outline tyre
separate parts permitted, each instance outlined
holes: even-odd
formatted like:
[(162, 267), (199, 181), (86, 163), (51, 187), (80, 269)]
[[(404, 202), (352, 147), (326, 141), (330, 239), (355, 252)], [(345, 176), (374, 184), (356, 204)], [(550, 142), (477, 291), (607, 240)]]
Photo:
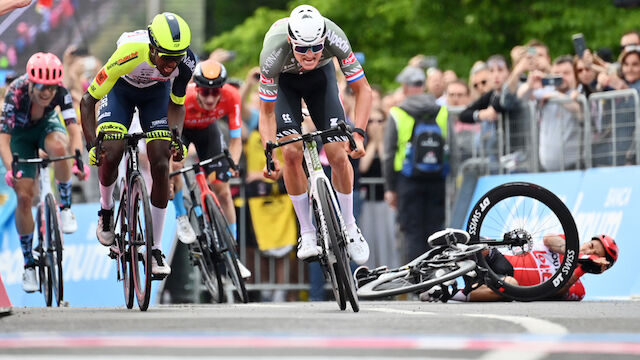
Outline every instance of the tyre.
[[(349, 265), (346, 247), (345, 228), (341, 220), (338, 216), (338, 211), (337, 206), (333, 203), (330, 191), (331, 191), (326, 182), (322, 178), (317, 181), (317, 188), (320, 206), (326, 222), (322, 225), (326, 227), (326, 234), (330, 241), (331, 250), (329, 253), (335, 256), (334, 271), (337, 276), (338, 290), (349, 302), (354, 312), (359, 312), (359, 305), (355, 285)], [(338, 304), (343, 304), (341, 299)]]
[(134, 288), (131, 263), (131, 254), (129, 251), (129, 237), (127, 217), (127, 209), (128, 193), (123, 179), (120, 186), (120, 200), (117, 211), (115, 221), (115, 245), (118, 251), (116, 255), (117, 266), (119, 267), (120, 278), (117, 280), (122, 281), (123, 285), (125, 304), (128, 309), (133, 308), (134, 296)]
[(62, 303), (63, 297), (63, 278), (62, 261), (63, 257), (62, 240), (62, 235), (59, 225), (57, 207), (55, 200), (52, 194), (47, 194), (45, 198), (45, 206), (46, 240), (46, 261), (50, 271), (50, 277), (53, 296), (58, 307)]
[(151, 292), (151, 284), (152, 278), (151, 265), (153, 240), (153, 231), (148, 194), (142, 176), (138, 174), (134, 174), (132, 179), (130, 189), (130, 196), (131, 204), (129, 208), (130, 213), (128, 221), (130, 230), (130, 235), (129, 242), (133, 282), (138, 304), (141, 311), (145, 311), (148, 309)]
[(451, 263), (435, 265), (427, 261), (424, 261), (414, 265), (390, 270), (381, 274), (378, 278), (363, 285), (357, 291), (358, 296), (364, 299), (373, 299), (426, 290), (434, 286), (461, 276), (475, 269), (476, 265), (474, 260), (468, 259)]
[(211, 248), (212, 239), (210, 239), (208, 234), (201, 231), (200, 223), (193, 207), (189, 210), (189, 216), (192, 227), (196, 233), (197, 239), (195, 243), (189, 245), (189, 250), (199, 269), (201, 274), (201, 279), (206, 288), (214, 301), (221, 304), (224, 300), (224, 291), (221, 277), (221, 273), (217, 265), (215, 250)]
[(214, 244), (218, 244), (217, 250), (227, 272), (228, 277), (234, 285), (239, 298), (242, 303), (248, 303), (249, 298), (244, 280), (242, 277), (237, 263), (239, 258), (235, 246), (235, 242), (232, 235), (228, 229), (228, 225), (220, 209), (216, 204), (212, 195), (208, 194), (205, 197), (206, 213), (211, 226), (210, 227), (212, 231)]
[(38, 231), (38, 252), (37, 267), (40, 289), (40, 290), (44, 296), (46, 306), (52, 306), (52, 282), (50, 269), (48, 265), (47, 252), (47, 245), (46, 240), (47, 234), (42, 231), (48, 231), (48, 227), (46, 227), (46, 220), (44, 214), (44, 210), (42, 206), (38, 206), (36, 219), (37, 223), (36, 224)]
[[(508, 258), (514, 269), (529, 268), (531, 261), (553, 263), (545, 266), (550, 271), (518, 272), (520, 284), (514, 285), (503, 281), (505, 271), (493, 262), (489, 263), (484, 255), (478, 255), (477, 260), (480, 267), (486, 270), (485, 283), (492, 289), (510, 299), (522, 301), (531, 301), (545, 298), (556, 294), (569, 280), (577, 264), (579, 249), (578, 233), (573, 217), (565, 205), (555, 194), (538, 185), (522, 182), (502, 184), (488, 192), (473, 206), (467, 225), (467, 230), (471, 236), (470, 243), (486, 243)], [(563, 257), (554, 253), (551, 261), (537, 255), (536, 248), (543, 245), (543, 236), (550, 234), (564, 234), (566, 239), (566, 251)]]

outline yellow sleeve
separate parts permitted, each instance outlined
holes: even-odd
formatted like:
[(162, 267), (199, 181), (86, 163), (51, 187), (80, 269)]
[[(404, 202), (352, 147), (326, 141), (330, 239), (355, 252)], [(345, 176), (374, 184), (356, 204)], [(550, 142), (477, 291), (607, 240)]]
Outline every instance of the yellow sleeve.
[(130, 72), (134, 69), (148, 57), (148, 44), (142, 43), (126, 43), (117, 48), (105, 65), (103, 66), (90, 84), (88, 91), (94, 98), (99, 99), (105, 96), (112, 88), (120, 77)]

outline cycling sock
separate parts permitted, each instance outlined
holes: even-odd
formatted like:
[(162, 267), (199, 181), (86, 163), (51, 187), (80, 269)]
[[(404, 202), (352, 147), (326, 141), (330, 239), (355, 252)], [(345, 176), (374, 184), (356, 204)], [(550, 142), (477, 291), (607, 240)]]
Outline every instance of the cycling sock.
[(311, 217), (311, 207), (309, 203), (308, 193), (304, 192), (303, 194), (298, 195), (294, 195), (288, 194), (293, 204), (298, 220), (300, 224), (300, 234), (304, 233), (315, 232), (315, 228), (313, 225)]
[(108, 210), (114, 208), (113, 193), (115, 185), (115, 181), (114, 183), (108, 186), (105, 186), (101, 184), (99, 185), (100, 189), (100, 201), (102, 209)]
[(174, 193), (174, 199), (171, 201), (173, 202), (176, 214), (176, 217), (178, 217), (186, 215), (186, 209), (184, 205), (184, 199), (182, 189), (178, 190), (180, 191)]
[(156, 249), (161, 250), (162, 236), (165, 218), (167, 208), (158, 208), (151, 204), (150, 208), (151, 212), (151, 216), (153, 220), (153, 240), (154, 238), (152, 249)]
[(230, 231), (234, 238), (235, 239), (237, 240), (237, 224), (235, 223), (231, 224), (228, 224), (227, 230), (228, 229)]
[(348, 228), (356, 223), (353, 213), (353, 191), (348, 194), (344, 194), (336, 191), (337, 196), (345, 226)]
[(61, 200), (61, 204), (60, 204), (62, 208), (67, 208), (71, 206), (71, 198), (72, 186), (72, 182), (71, 177), (68, 181), (62, 182), (58, 181), (58, 189), (60, 196)]
[(465, 302), (469, 301), (469, 295), (464, 295), (462, 290), (458, 290), (450, 299), (451, 300)]
[(32, 251), (33, 233), (25, 235), (20, 235), (20, 242), (24, 258), (25, 267), (35, 265), (35, 260)]

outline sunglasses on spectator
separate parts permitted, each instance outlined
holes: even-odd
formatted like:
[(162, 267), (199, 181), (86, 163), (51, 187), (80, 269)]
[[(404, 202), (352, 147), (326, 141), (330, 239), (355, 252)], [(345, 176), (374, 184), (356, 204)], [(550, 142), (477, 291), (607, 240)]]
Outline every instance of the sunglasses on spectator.
[(308, 50), (310, 50), (314, 53), (318, 53), (324, 49), (324, 44), (316, 44), (318, 45), (308, 46), (304, 46), (294, 45), (293, 50), (294, 48), (294, 51), (301, 54), (305, 54)]
[(486, 80), (481, 80), (480, 82), (476, 83), (473, 84), (474, 89), (478, 89), (478, 88), (481, 84), (482, 86), (486, 85), (488, 81)]
[(34, 83), (33, 88), (39, 91), (49, 90), (50, 91), (56, 91), (58, 87), (58, 85), (49, 85), (38, 83)]
[(212, 96), (215, 97), (219, 96), (220, 92), (220, 88), (210, 88), (200, 87), (196, 87), (196, 90), (201, 96), (206, 97)]

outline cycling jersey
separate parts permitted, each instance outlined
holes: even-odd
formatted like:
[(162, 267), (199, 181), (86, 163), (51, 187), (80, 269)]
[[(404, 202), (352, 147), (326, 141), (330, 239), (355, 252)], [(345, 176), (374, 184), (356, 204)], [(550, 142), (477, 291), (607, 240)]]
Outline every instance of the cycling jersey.
[(187, 85), (192, 75), (196, 63), (195, 56), (189, 48), (186, 55), (182, 61), (169, 76), (162, 75), (149, 59), (150, 43), (147, 30), (140, 30), (132, 32), (124, 32), (117, 41), (117, 48), (111, 57), (98, 73), (87, 90), (95, 99), (101, 99), (110, 91), (119, 79), (136, 88), (145, 88), (150, 87), (160, 82), (166, 82), (174, 79), (170, 96), (172, 101), (179, 105), (183, 105)]
[[(529, 286), (536, 285), (551, 278), (556, 272), (560, 266), (563, 260), (563, 255), (552, 251), (546, 246), (539, 242), (533, 244), (531, 251), (520, 255), (503, 255), (513, 267), (513, 276), (518, 282), (519, 286)], [(568, 292), (564, 295), (564, 300), (581, 300), (585, 295), (585, 290), (583, 285), (579, 279), (570, 288)]]
[[(264, 101), (276, 101), (277, 97), (279, 77), (281, 73), (296, 74), (302, 74), (308, 72), (304, 70), (295, 58), (291, 45), (288, 41), (288, 18), (277, 20), (266, 33), (260, 57), (261, 78), (259, 84), (259, 97)], [(325, 18), (326, 30), (327, 34), (319, 64), (316, 69), (320, 68), (331, 62), (334, 56), (338, 59), (340, 67), (348, 82), (353, 82), (364, 76), (363, 68), (354, 55), (348, 40), (343, 30), (330, 20)]]
[(237, 89), (233, 86), (229, 84), (225, 84), (221, 89), (220, 99), (214, 109), (210, 110), (203, 109), (198, 102), (195, 82), (188, 85), (185, 101), (185, 112), (184, 129), (205, 129), (212, 123), (226, 115), (228, 118), (230, 137), (235, 138), (240, 137), (241, 133), (240, 100), (240, 95)]
[(30, 128), (34, 126), (44, 119), (48, 119), (57, 116), (55, 109), (59, 105), (66, 125), (77, 123), (76, 116), (71, 96), (67, 89), (62, 86), (58, 86), (56, 93), (48, 106), (46, 106), (41, 119), (33, 119), (31, 115), (32, 101), (29, 95), (29, 81), (26, 74), (14, 80), (10, 85), (9, 85), (0, 117), (0, 133), (10, 133), (17, 128)]

